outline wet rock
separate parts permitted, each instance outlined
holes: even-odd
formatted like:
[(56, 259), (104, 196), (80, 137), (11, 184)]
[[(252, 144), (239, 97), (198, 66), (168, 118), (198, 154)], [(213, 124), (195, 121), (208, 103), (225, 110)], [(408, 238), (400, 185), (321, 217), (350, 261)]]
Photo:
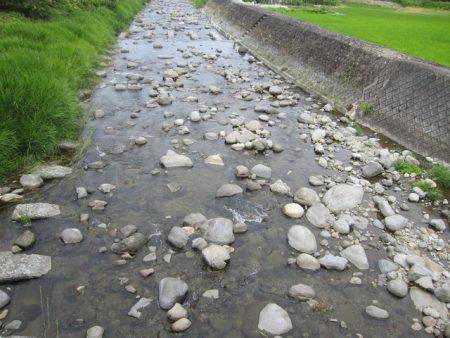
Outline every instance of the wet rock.
[(166, 277), (161, 280), (159, 284), (159, 304), (161, 308), (167, 310), (173, 307), (177, 302), (181, 304), (184, 300), (188, 291), (188, 285), (183, 281), (179, 279), (171, 277)]
[(88, 206), (92, 208), (92, 210), (104, 210), (107, 204), (107, 202), (102, 200), (93, 200), (88, 203)]
[(147, 268), (149, 269), (143, 269), (139, 270), (139, 274), (143, 277), (145, 278), (153, 274), (156, 271), (152, 268)]
[(162, 106), (166, 106), (172, 104), (173, 100), (174, 99), (170, 96), (167, 95), (163, 95), (159, 97), (158, 96), (157, 103)]
[(36, 241), (36, 237), (34, 233), (28, 230), (25, 230), (19, 237), (18, 236), (14, 242), (15, 246), (16, 245), (23, 249), (27, 249), (31, 247)]
[(22, 254), (16, 254), (14, 255), (10, 252), (0, 252), (0, 282), (10, 282), (30, 279), (39, 277), (49, 272), (51, 268), (51, 258), (52, 257), (34, 254), (30, 255)]
[(193, 122), (199, 122), (201, 120), (201, 116), (199, 112), (197, 111), (192, 111), (189, 116), (190, 120)]
[(406, 225), (408, 221), (408, 219), (399, 214), (389, 216), (384, 219), (384, 222), (386, 226), (386, 228), (392, 231), (397, 231), (403, 229)]
[(397, 297), (401, 298), (405, 297), (408, 293), (408, 286), (406, 282), (399, 278), (391, 280), (387, 283), (387, 289), (389, 292)]
[(445, 304), (439, 301), (436, 297), (429, 293), (417, 287), (414, 286), (410, 288), (410, 297), (413, 302), (415, 307), (422, 312), (424, 308), (430, 307), (438, 311), (442, 319), (443, 318), (447, 318), (448, 310)]
[(32, 203), (28, 204), (20, 204), (16, 206), (13, 212), (12, 216), (12, 220), (18, 221), (24, 218), (29, 219), (39, 219), (52, 217), (56, 216), (60, 214), (60, 209), (58, 205), (46, 203)]
[(270, 186), (270, 190), (275, 193), (287, 195), (291, 194), (290, 193), (290, 187), (285, 183), (281, 180), (277, 180), (272, 184)]
[(87, 164), (87, 167), (90, 169), (96, 170), (103, 169), (106, 165), (107, 164), (102, 161), (95, 161)]
[(393, 271), (397, 271), (399, 267), (397, 264), (389, 260), (385, 259), (380, 259), (378, 262), (379, 270), (380, 268), (381, 273), (386, 274)]
[(308, 209), (306, 213), (306, 217), (310, 223), (319, 228), (324, 228), (326, 227), (334, 221), (333, 217), (327, 207), (321, 203), (315, 203)]
[(184, 217), (183, 224), (185, 226), (189, 226), (194, 228), (197, 229), (203, 225), (207, 222), (207, 218), (203, 215), (200, 213), (191, 213)]
[(199, 238), (195, 238), (192, 242), (192, 248), (199, 250), (202, 250), (207, 247), (207, 243), (206, 240), (200, 237)]
[(371, 306), (367, 306), (365, 312), (370, 316), (377, 319), (385, 319), (389, 318), (389, 313), (385, 310), (380, 308), (373, 305), (369, 305)]
[(6, 203), (14, 203), (22, 201), (24, 197), (21, 195), (12, 193), (8, 193), (0, 196), (0, 201)]
[(1, 309), (6, 306), (10, 302), (10, 298), (8, 294), (5, 292), (1, 290), (0, 291), (0, 309)]
[(224, 163), (220, 155), (218, 153), (217, 155), (213, 155), (209, 156), (204, 160), (205, 164), (215, 165), (220, 166), (224, 166)]
[(120, 232), (122, 238), (124, 238), (128, 237), (137, 232), (137, 228), (135, 225), (131, 224), (128, 224), (121, 228), (120, 228), (119, 232)]
[(437, 298), (441, 301), (445, 303), (450, 303), (450, 282), (449, 282), (442, 284), (442, 286), (435, 289), (434, 293)]
[(293, 328), (291, 320), (287, 312), (281, 307), (274, 303), (268, 303), (262, 310), (259, 315), (258, 328), (259, 330), (263, 330), (273, 335), (280, 335), (284, 334), (288, 332)]
[(182, 318), (186, 318), (188, 314), (187, 310), (181, 305), (182, 304), (177, 303), (167, 312), (167, 316), (170, 320), (175, 321), (176, 321)]
[(364, 192), (362, 187), (353, 185), (343, 184), (337, 184), (328, 190), (325, 194), (323, 198), (324, 203), (332, 212), (336, 212), (353, 209), (361, 203), (363, 196)]
[(202, 297), (209, 299), (218, 299), (219, 297), (219, 290), (217, 289), (209, 289), (211, 290), (206, 290), (202, 295)]
[(135, 140), (135, 144), (138, 145), (145, 145), (147, 143), (147, 139), (145, 137), (141, 136), (137, 137)]
[(188, 330), (191, 325), (191, 321), (188, 319), (186, 318), (182, 318), (178, 320), (171, 325), (171, 330), (174, 332), (182, 332)]
[(77, 187), (76, 189), (77, 199), (82, 199), (86, 197), (87, 197), (88, 193), (86, 188), (82, 187)]
[(243, 189), (239, 186), (235, 184), (223, 184), (217, 191), (215, 197), (216, 195), (216, 198), (226, 197), (230, 197), (238, 194), (242, 194), (243, 193)]
[(234, 242), (233, 226), (233, 222), (231, 220), (224, 218), (213, 218), (215, 219), (208, 220), (206, 228), (204, 235), (205, 240), (217, 244), (229, 244)]
[(303, 216), (304, 212), (304, 210), (301, 205), (300, 205), (296, 203), (289, 203), (284, 205), (282, 210), (285, 215), (291, 218), (300, 218)]
[(72, 169), (68, 167), (57, 165), (50, 165), (46, 166), (43, 166), (38, 169), (34, 174), (35, 174), (39, 175), (42, 179), (46, 180), (47, 179), (62, 178), (67, 176), (71, 174), (72, 173)]
[(311, 136), (312, 142), (315, 143), (325, 138), (327, 134), (327, 132), (325, 130), (321, 129), (316, 129), (312, 131)]
[(143, 314), (139, 311), (146, 307), (150, 305), (152, 301), (152, 299), (151, 299), (143, 297), (139, 299), (136, 304), (132, 306), (128, 313), (129, 316), (139, 319), (142, 315)]
[(227, 263), (230, 259), (229, 250), (222, 246), (214, 244), (209, 245), (209, 246), (202, 250), (202, 255), (204, 259), (211, 268), (219, 270), (224, 269)]
[(88, 329), (86, 334), (86, 338), (102, 338), (105, 330), (104, 329), (103, 327), (96, 325), (98, 326), (94, 326)]
[(235, 174), (237, 176), (235, 177), (244, 178), (248, 177), (250, 173), (248, 168), (242, 165), (238, 165), (235, 170)]
[(381, 164), (377, 162), (370, 162), (362, 168), (362, 175), (367, 178), (371, 178), (377, 176), (383, 172), (384, 170)]
[(113, 243), (111, 247), (111, 251), (117, 254), (124, 253), (124, 252), (135, 253), (140, 249), (146, 244), (148, 240), (146, 236), (141, 233), (137, 232), (130, 236), (124, 239), (123, 239), (117, 243)]
[(330, 254), (328, 254), (323, 257), (319, 259), (320, 264), (326, 268), (327, 269), (337, 270), (341, 271), (345, 269), (348, 262), (346, 258), (337, 256), (334, 256)]
[(314, 175), (309, 177), (309, 183), (313, 186), (322, 186), (325, 182), (323, 177), (319, 175)]
[(341, 256), (345, 258), (358, 268), (358, 269), (362, 270), (366, 270), (370, 267), (369, 266), (368, 260), (364, 249), (361, 245), (357, 244), (358, 245), (353, 245), (348, 247), (341, 252)]
[(160, 160), (161, 164), (166, 168), (189, 167), (187, 168), (193, 167), (193, 163), (191, 159), (189, 157), (182, 155), (180, 155), (171, 150), (168, 150), (166, 154), (167, 155), (162, 156)]
[(311, 189), (306, 187), (301, 188), (295, 192), (294, 197), (294, 201), (302, 205), (306, 206), (310, 206), (318, 202), (320, 202), (320, 199), (318, 195), (315, 191)]
[(83, 236), (80, 230), (76, 228), (68, 228), (64, 230), (63, 230), (61, 234), (60, 235), (61, 240), (66, 244), (75, 244), (80, 242), (83, 240)]
[(251, 169), (251, 173), (257, 176), (266, 179), (271, 179), (272, 169), (262, 164), (257, 164)]
[(186, 233), (181, 227), (175, 226), (170, 230), (168, 237), (168, 242), (177, 248), (184, 248), (187, 244), (189, 238)]
[(384, 217), (387, 217), (395, 215), (395, 211), (393, 210), (391, 206), (387, 200), (381, 197), (377, 196), (376, 195), (373, 199), (378, 208)]
[(277, 96), (283, 93), (283, 90), (278, 86), (274, 85), (269, 87), (269, 93), (274, 96)]
[(102, 183), (98, 188), (101, 192), (106, 193), (104, 194), (110, 193), (116, 189), (116, 186), (108, 183)]
[(37, 188), (42, 186), (44, 182), (40, 175), (36, 174), (25, 174), (20, 177), (20, 184), (25, 188), (32, 189)]
[(18, 320), (14, 320), (10, 322), (4, 327), (7, 330), (11, 331), (15, 331), (19, 330), (22, 325), (22, 321)]
[(320, 262), (314, 257), (308, 254), (304, 253), (302, 253), (297, 257), (296, 262), (298, 266), (299, 267), (303, 269), (308, 270), (316, 271), (320, 269)]
[(306, 253), (311, 254), (317, 251), (317, 245), (315, 237), (313, 233), (309, 229), (304, 226), (298, 225), (293, 225), (289, 230), (287, 236), (289, 245), (296, 250), (302, 252)]
[(303, 301), (310, 299), (313, 299), (315, 296), (315, 292), (313, 288), (307, 285), (303, 284), (297, 284), (292, 286), (291, 286), (289, 290), (289, 296), (298, 300)]
[(430, 220), (429, 224), (438, 231), (445, 231), (446, 227), (445, 221), (442, 219), (434, 219)]
[(248, 229), (247, 224), (246, 224), (242, 222), (237, 222), (239, 223), (235, 223), (233, 227), (233, 232), (236, 234), (241, 234), (247, 232)]

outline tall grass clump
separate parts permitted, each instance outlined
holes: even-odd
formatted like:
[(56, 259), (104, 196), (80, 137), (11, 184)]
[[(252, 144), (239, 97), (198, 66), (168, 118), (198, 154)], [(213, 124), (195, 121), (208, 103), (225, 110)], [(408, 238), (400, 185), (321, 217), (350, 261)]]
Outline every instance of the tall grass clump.
[[(79, 104), (78, 93), (79, 89), (91, 85), (94, 79), (94, 69), (98, 65), (101, 55), (114, 40), (117, 33), (128, 25), (133, 16), (147, 0), (73, 0), (79, 4), (70, 9), (70, 13), (58, 13), (48, 20), (29, 18), (15, 12), (8, 12), (0, 14), (0, 179), (22, 167), (57, 153), (57, 146), (62, 139), (75, 139), (80, 132), (83, 114)], [(22, 0), (17, 2), (33, 2)]]

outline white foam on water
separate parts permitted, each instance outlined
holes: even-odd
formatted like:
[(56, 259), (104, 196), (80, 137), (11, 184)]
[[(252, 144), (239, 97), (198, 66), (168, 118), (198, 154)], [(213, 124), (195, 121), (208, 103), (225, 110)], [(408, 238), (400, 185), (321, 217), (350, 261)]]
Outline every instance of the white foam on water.
[(237, 222), (245, 223), (246, 221), (249, 222), (261, 223), (267, 214), (262, 211), (262, 208), (258, 206), (252, 206), (251, 214), (242, 214), (238, 211), (233, 209), (226, 206), (224, 206), (225, 209), (232, 213), (234, 220)]

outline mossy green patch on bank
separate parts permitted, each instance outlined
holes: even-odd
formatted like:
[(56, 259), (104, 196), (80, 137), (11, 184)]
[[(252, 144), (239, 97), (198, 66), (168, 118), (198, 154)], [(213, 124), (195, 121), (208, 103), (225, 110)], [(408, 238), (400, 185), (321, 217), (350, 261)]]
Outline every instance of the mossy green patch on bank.
[(355, 37), (414, 56), (439, 63), (450, 67), (450, 11), (424, 10), (412, 11), (408, 9), (397, 9), (359, 4), (347, 4), (343, 6), (332, 8), (327, 7), (326, 11), (311, 10), (310, 8), (294, 8), (290, 9), (280, 8), (270, 8), (276, 12), (319, 25), (338, 32)]
[(200, 8), (204, 6), (207, 2), (209, 0), (194, 0), (194, 3), (196, 8)]
[(116, 34), (127, 26), (135, 14), (148, 0), (120, 0), (115, 7), (100, 6), (88, 11), (77, 10), (70, 15), (61, 15), (48, 20), (32, 20), (11, 12), (0, 14), (0, 179), (15, 170), (57, 153), (57, 146), (63, 139), (75, 139), (81, 130), (83, 123), (83, 113), (79, 103), (78, 94), (79, 89), (92, 85), (95, 79), (94, 71), (101, 59), (101, 54), (114, 42)]

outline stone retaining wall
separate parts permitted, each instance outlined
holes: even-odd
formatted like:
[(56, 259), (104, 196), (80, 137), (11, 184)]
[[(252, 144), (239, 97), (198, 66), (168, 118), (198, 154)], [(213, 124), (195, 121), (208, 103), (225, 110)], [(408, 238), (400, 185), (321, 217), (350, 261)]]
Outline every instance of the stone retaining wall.
[(226, 0), (210, 0), (205, 7), (206, 12), (219, 27), (273, 67), (291, 77), (303, 88), (311, 93), (320, 95), (343, 111), (354, 105), (369, 103), (373, 106), (372, 111), (363, 114), (359, 111), (355, 117), (358, 121), (376, 131), (384, 134), (400, 144), (421, 154), (450, 162), (450, 69), (445, 67), (423, 61), (304, 22), (253, 6)]

